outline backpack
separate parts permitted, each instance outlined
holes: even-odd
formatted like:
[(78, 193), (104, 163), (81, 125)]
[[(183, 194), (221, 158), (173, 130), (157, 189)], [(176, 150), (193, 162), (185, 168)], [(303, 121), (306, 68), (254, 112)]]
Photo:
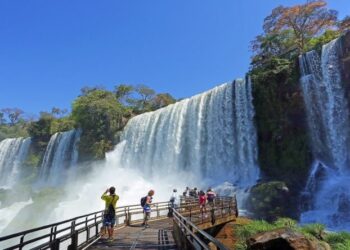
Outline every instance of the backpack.
[(113, 205), (113, 203), (115, 196), (113, 196), (111, 203), (109, 205), (106, 213), (105, 216), (106, 217), (111, 219), (115, 217), (115, 209)]
[(141, 207), (144, 207), (146, 203), (147, 199), (147, 196), (143, 197), (142, 197), (140, 201)]

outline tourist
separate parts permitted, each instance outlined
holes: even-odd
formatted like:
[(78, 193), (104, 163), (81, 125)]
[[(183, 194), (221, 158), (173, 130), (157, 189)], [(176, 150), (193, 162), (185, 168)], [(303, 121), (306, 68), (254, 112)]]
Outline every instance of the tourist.
[(144, 221), (142, 225), (146, 227), (144, 228), (149, 228), (148, 221), (150, 219), (151, 211), (151, 206), (154, 193), (155, 193), (154, 190), (150, 190), (145, 198), (145, 201), (143, 205), (142, 203), (143, 207), (144, 217)]
[(171, 207), (175, 209), (177, 209), (179, 206), (179, 197), (177, 191), (177, 189), (173, 189), (173, 192), (170, 198)]
[[(103, 226), (101, 232), (101, 236), (105, 236), (106, 234), (106, 229), (108, 232), (108, 238), (111, 242), (113, 239), (113, 232), (116, 219), (116, 213), (115, 215), (116, 208), (116, 204), (119, 199), (119, 196), (115, 194), (115, 187), (111, 187), (105, 191), (101, 197), (101, 199), (105, 201), (105, 209), (103, 222)], [(108, 194), (109, 191), (109, 196)]]
[(187, 186), (184, 192), (183, 193), (184, 198), (185, 197), (189, 196), (190, 188), (188, 187)]
[(215, 204), (215, 200), (216, 196), (215, 192), (210, 188), (207, 191), (207, 199), (209, 206), (213, 208)]
[(205, 193), (203, 192), (205, 191), (200, 190), (199, 193), (199, 200), (200, 212), (202, 215), (203, 217), (203, 211), (204, 213), (208, 212), (206, 210), (206, 206), (207, 198)]
[(193, 198), (198, 198), (197, 188), (195, 186), (195, 188), (190, 190), (189, 192), (189, 196)]

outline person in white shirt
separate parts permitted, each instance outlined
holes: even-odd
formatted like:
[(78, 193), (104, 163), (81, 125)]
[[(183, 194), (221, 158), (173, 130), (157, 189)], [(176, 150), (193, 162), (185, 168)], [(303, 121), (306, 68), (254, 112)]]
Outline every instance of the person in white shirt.
[(172, 194), (170, 198), (170, 201), (172, 208), (176, 208), (175, 209), (179, 207), (180, 203), (179, 194), (178, 196), (177, 189), (174, 189)]

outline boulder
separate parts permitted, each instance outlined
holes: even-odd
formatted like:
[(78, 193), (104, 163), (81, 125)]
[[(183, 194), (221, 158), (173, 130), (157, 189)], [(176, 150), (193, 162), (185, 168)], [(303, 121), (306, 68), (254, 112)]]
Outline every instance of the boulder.
[(308, 239), (303, 235), (288, 228), (282, 228), (271, 231), (257, 234), (248, 239), (247, 242), (248, 250), (330, 250), (329, 245), (323, 242), (319, 242), (315, 240)]
[(270, 182), (260, 183), (256, 185), (251, 189), (250, 194), (247, 200), (247, 207), (250, 212), (254, 214), (254, 218), (258, 219), (262, 219), (270, 221), (273, 221), (280, 217), (290, 217), (288, 210), (291, 206), (291, 196), (288, 188), (284, 182), (276, 181), (272, 181)]

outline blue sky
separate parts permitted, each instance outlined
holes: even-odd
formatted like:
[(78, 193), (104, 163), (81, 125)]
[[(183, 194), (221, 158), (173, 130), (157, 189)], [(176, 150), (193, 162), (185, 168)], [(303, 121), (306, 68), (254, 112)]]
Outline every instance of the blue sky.
[[(119, 83), (145, 84), (153, 88), (158, 92), (167, 92), (178, 98), (188, 97), (211, 88), (221, 83), (243, 76), (248, 69), (250, 56), (249, 42), (260, 33), (263, 20), (277, 4), (292, 5), (304, 1), (290, 0), (175, 0), (129, 0), (125, 1), (117, 0), (92, 1), (88, 0), (0, 0), (0, 108), (11, 107), (18, 107), (29, 113), (37, 113), (43, 110), (49, 110), (54, 106), (62, 108), (70, 108), (71, 103), (79, 94), (83, 86), (103, 85), (110, 90)], [(329, 6), (339, 11), (340, 18), (350, 13), (350, 0), (329, 0)]]

